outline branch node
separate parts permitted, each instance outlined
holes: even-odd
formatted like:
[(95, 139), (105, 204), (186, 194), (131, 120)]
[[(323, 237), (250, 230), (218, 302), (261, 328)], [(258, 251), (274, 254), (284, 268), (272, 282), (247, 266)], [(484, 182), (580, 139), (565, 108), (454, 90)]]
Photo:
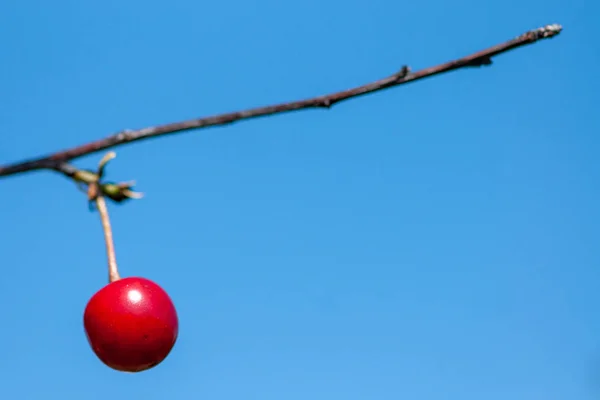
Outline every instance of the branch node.
[(488, 66), (493, 64), (492, 58), (488, 56), (483, 56), (474, 59), (464, 64), (467, 67), (479, 67)]
[(399, 82), (404, 80), (408, 77), (411, 72), (411, 68), (407, 65), (403, 65), (400, 70), (393, 75), (393, 78), (394, 76), (396, 82)]
[[(100, 195), (104, 196), (117, 203), (122, 203), (131, 199), (139, 199), (143, 198), (144, 194), (133, 190), (133, 186), (135, 185), (135, 181), (121, 182), (117, 183), (113, 182), (100, 182), (103, 176), (108, 162), (116, 157), (116, 152), (109, 152), (101, 159), (98, 165), (98, 170), (95, 172), (88, 170), (79, 170), (72, 166), (66, 164), (69, 170), (75, 170), (69, 177), (73, 179), (80, 190), (87, 192), (90, 209), (93, 209), (93, 203)], [(87, 190), (83, 187), (87, 184)]]
[(126, 142), (128, 139), (128, 134), (129, 134), (134, 131), (130, 129), (124, 129), (115, 134), (115, 140)]

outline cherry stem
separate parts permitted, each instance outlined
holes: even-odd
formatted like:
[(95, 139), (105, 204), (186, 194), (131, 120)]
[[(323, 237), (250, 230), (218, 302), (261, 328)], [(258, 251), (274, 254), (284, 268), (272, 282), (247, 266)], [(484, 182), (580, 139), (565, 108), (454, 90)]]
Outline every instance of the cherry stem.
[(111, 225), (106, 202), (101, 193), (98, 193), (95, 199), (96, 204), (101, 220), (104, 233), (108, 263), (108, 270), (109, 282), (111, 283), (121, 279), (118, 271)]

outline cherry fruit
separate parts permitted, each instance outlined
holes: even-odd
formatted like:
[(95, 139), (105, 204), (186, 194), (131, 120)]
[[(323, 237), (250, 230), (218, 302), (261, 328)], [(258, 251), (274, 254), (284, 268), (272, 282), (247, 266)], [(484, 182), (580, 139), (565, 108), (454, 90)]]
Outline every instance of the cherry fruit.
[(91, 205), (94, 201), (100, 215), (105, 241), (108, 263), (108, 273), (109, 283), (93, 295), (86, 306), (84, 313), (84, 327), (89, 344), (98, 358), (109, 367), (122, 372), (140, 372), (154, 367), (162, 362), (171, 351), (178, 337), (178, 319), (176, 310), (170, 297), (160, 286), (148, 279), (139, 277), (121, 278), (118, 269), (111, 226), (105, 199), (105, 195), (118, 202), (133, 198), (141, 198), (143, 194), (131, 191), (133, 183), (111, 184), (103, 184), (101, 180), (106, 164), (117, 155), (113, 152), (109, 152), (101, 159), (96, 174), (79, 171), (75, 174), (78, 182), (85, 181), (88, 185), (88, 199)]
[(150, 369), (163, 361), (173, 348), (178, 336), (178, 319), (175, 307), (170, 297), (159, 285), (148, 279), (139, 277), (127, 277), (115, 280), (102, 288), (91, 297), (84, 312), (84, 326), (88, 341), (96, 356), (106, 365), (116, 370), (126, 372), (139, 372)]

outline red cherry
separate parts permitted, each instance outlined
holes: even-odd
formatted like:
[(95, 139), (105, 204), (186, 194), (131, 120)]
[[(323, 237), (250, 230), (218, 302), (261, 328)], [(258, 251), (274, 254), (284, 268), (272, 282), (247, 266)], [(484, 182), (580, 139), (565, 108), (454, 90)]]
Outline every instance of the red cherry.
[(84, 314), (84, 325), (88, 341), (96, 356), (106, 365), (116, 370), (127, 372), (138, 372), (150, 369), (163, 361), (174, 347), (178, 334), (178, 319), (175, 307), (168, 294), (157, 284), (147, 279), (139, 277), (127, 277), (115, 281), (105, 286), (92, 296), (87, 305)]

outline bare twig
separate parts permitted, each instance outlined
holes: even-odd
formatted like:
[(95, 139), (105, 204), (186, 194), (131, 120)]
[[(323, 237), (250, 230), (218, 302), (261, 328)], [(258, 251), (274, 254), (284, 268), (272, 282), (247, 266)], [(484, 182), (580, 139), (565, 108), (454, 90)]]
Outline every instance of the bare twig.
[(46, 156), (18, 162), (0, 167), (0, 177), (41, 169), (53, 169), (71, 178), (77, 169), (66, 163), (70, 160), (128, 143), (174, 133), (227, 124), (241, 120), (311, 108), (328, 108), (339, 102), (370, 93), (451, 71), (467, 67), (478, 67), (492, 64), (491, 58), (501, 53), (548, 38), (558, 35), (562, 29), (561, 25), (553, 24), (530, 31), (513, 39), (459, 59), (411, 73), (409, 67), (405, 66), (398, 72), (386, 78), (347, 90), (303, 100), (262, 107), (179, 122), (133, 130), (124, 131), (99, 140)]

